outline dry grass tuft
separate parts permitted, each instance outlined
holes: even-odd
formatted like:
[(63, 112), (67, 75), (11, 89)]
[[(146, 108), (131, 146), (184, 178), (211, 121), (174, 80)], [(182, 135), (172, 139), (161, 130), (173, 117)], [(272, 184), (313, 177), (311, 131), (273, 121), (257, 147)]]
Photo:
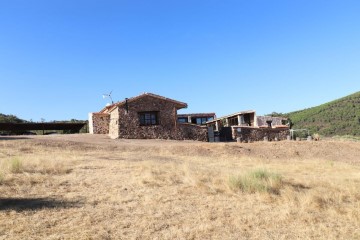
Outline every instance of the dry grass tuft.
[(250, 193), (262, 192), (266, 192), (274, 194), (279, 194), (280, 190), (283, 185), (282, 177), (278, 174), (270, 172), (265, 169), (257, 169), (249, 172), (244, 175), (236, 176), (229, 176), (229, 184), (230, 188), (236, 191), (241, 190), (239, 191)]
[(48, 159), (38, 159), (28, 158), (24, 160), (18, 157), (14, 157), (10, 159), (5, 161), (4, 161), (2, 165), (3, 169), (3, 174), (5, 174), (4, 171), (10, 173), (14, 174), (27, 173), (36, 173), (52, 175), (58, 175), (71, 173), (72, 169), (70, 165), (60, 160)]
[(22, 173), (23, 171), (23, 164), (22, 160), (21, 160), (18, 158), (12, 158), (10, 161), (9, 166), (10, 172), (15, 174)]
[(1, 170), (0, 173), (0, 185), (4, 183), (5, 175)]
[(70, 166), (64, 162), (55, 160), (36, 160), (38, 161), (33, 161), (28, 163), (24, 171), (25, 171), (29, 173), (38, 173), (52, 175), (56, 175), (67, 174), (71, 172), (72, 170), (71, 166)]
[(319, 141), (320, 139), (320, 135), (318, 133), (314, 133), (313, 136), (312, 136), (315, 141)]

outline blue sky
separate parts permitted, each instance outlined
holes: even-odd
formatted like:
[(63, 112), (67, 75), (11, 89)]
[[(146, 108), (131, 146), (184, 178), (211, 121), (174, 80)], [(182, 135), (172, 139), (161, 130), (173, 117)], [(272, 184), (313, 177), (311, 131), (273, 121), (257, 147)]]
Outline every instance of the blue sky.
[(13, 114), (25, 119), (39, 121), (41, 117), (47, 120), (86, 119), (88, 112), (98, 111), (109, 101), (102, 98), (102, 94), (113, 91), (112, 97), (116, 101), (145, 92), (151, 92), (188, 103), (189, 107), (179, 112), (215, 112), (220, 116), (243, 110), (254, 109), (259, 114), (294, 111), (318, 105), (360, 90), (360, 1), (268, 0), (235, 1), (215, 0), (198, 1), (194, 0), (139, 1), (135, 0), (124, 1), (28, 0), (0, 0), (0, 113)]

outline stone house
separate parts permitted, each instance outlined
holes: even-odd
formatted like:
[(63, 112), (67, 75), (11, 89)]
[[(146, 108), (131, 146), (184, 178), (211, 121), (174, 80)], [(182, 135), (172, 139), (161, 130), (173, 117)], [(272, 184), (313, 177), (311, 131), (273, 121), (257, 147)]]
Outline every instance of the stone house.
[(108, 134), (112, 139), (121, 138), (152, 139), (171, 139), (182, 140), (186, 139), (193, 140), (207, 141), (207, 130), (206, 126), (200, 126), (193, 124), (178, 122), (177, 109), (187, 108), (187, 104), (182, 102), (150, 93), (144, 93), (138, 96), (130, 98), (124, 100), (105, 107), (99, 112), (89, 114), (89, 132), (93, 134)]

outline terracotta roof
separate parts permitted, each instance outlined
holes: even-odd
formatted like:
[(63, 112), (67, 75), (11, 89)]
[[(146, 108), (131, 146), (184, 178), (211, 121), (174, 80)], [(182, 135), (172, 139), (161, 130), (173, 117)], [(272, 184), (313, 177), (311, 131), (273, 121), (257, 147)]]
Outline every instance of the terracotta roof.
[(107, 111), (115, 105), (116, 104), (113, 104), (109, 105), (105, 107), (99, 112), (97, 113), (104, 113), (109, 112)]
[[(146, 92), (144, 93), (134, 97), (128, 98), (128, 102), (132, 102), (143, 97), (148, 96), (171, 102), (175, 104), (176, 104), (178, 109), (185, 108), (187, 108), (187, 104), (183, 102), (178, 101), (168, 98), (155, 94)], [(126, 101), (127, 100), (123, 100), (108, 106), (107, 106), (100, 111), (100, 113), (109, 112), (110, 112), (114, 109), (119, 106), (125, 105)]]

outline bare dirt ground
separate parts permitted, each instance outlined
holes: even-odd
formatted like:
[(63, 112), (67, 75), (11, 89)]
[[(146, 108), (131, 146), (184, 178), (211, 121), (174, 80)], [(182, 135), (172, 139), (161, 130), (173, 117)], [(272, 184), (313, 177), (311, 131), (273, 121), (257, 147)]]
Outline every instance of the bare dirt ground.
[[(106, 135), (64, 135), (0, 137), (0, 239), (360, 239), (360, 143), (341, 141), (298, 142), (216, 143), (207, 143), (188, 141), (144, 140), (111, 140)], [(239, 187), (230, 180), (259, 169), (281, 176), (281, 183), (269, 183), (273, 191), (263, 191), (258, 188), (252, 191)]]

